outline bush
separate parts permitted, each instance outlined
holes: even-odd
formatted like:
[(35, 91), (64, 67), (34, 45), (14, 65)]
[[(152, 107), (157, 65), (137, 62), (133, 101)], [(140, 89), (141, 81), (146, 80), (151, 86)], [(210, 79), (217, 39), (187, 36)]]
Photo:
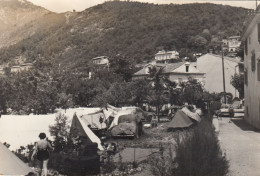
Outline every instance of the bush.
[(177, 165), (177, 167), (173, 169), (172, 175), (181, 176), (185, 175), (186, 176), (225, 176), (228, 172), (229, 164), (226, 158), (222, 156), (222, 154), (218, 140), (211, 122), (206, 120), (202, 120), (196, 127), (189, 132), (182, 134), (184, 135), (176, 137), (176, 144), (175, 148), (176, 152), (176, 156), (174, 161)]
[(211, 123), (211, 118), (208, 117), (208, 120), (203, 119), (198, 125), (188, 131), (184, 131), (180, 133), (174, 133), (176, 142), (174, 148), (175, 154), (171, 149), (171, 147), (165, 148), (161, 147), (159, 154), (155, 155), (150, 158), (151, 170), (154, 175), (163, 176), (225, 176), (228, 172), (229, 164), (225, 157), (223, 157), (214, 129)]
[(173, 152), (171, 147), (167, 148), (170, 150), (168, 150), (164, 147), (161, 144), (159, 153), (156, 155), (152, 155), (149, 159), (149, 163), (150, 163), (152, 167), (151, 166), (151, 170), (153, 174), (153, 175), (160, 176), (171, 176), (173, 170), (176, 165), (175, 165), (173, 156)]

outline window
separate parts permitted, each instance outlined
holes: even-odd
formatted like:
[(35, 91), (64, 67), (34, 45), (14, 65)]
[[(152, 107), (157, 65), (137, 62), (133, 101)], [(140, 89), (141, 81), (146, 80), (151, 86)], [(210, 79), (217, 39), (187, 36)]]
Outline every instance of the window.
[(251, 68), (254, 73), (255, 70), (256, 64), (255, 61), (256, 63), (255, 58), (255, 51), (254, 49), (251, 53)]
[(260, 81), (260, 58), (257, 63), (257, 73), (258, 81)]
[(248, 85), (248, 73), (246, 68), (244, 71), (244, 84), (247, 85)]

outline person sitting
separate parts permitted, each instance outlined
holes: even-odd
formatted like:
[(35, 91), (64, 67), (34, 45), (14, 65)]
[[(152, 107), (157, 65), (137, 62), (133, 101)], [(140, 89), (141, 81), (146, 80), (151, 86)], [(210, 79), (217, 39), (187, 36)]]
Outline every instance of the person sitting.
[(38, 161), (39, 160), (41, 162), (40, 166), (41, 172), (40, 170), (40, 175), (42, 175), (42, 171), (44, 176), (47, 176), (48, 170), (47, 171), (47, 166), (49, 158), (49, 150), (53, 150), (52, 146), (51, 145), (46, 138), (46, 134), (44, 133), (40, 133), (39, 136), (40, 140), (35, 143), (35, 148), (33, 153), (31, 157), (31, 160), (34, 160), (35, 154)]

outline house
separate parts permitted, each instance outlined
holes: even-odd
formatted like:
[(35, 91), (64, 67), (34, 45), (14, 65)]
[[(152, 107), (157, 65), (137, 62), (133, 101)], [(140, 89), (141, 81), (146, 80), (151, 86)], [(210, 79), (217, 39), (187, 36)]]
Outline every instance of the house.
[(100, 57), (96, 57), (92, 59), (93, 64), (98, 65), (107, 65), (108, 67), (109, 63), (109, 58), (106, 56), (98, 56)]
[(241, 43), (240, 38), (240, 36), (230, 36), (228, 39), (228, 51), (231, 52), (237, 52), (239, 47), (240, 47)]
[(31, 63), (22, 63), (24, 64), (16, 65), (11, 67), (11, 72), (15, 72), (15, 73), (23, 71), (27, 71), (34, 65)]
[(155, 59), (157, 63), (171, 63), (175, 60), (179, 59), (179, 53), (176, 51), (168, 51), (162, 50), (155, 54)]
[(255, 16), (247, 28), (242, 38), (244, 42), (244, 73), (245, 81), (244, 79), (245, 85), (244, 83), (245, 103), (244, 101), (245, 109), (245, 115), (244, 117), (247, 122), (253, 126), (258, 129), (260, 129), (260, 43), (259, 45), (260, 39), (260, 14), (258, 13), (257, 12)]
[(203, 82), (204, 78), (204, 73), (203, 73), (188, 62), (179, 62), (177, 63), (172, 63), (168, 64), (156, 63), (151, 64), (151, 63), (146, 65), (140, 70), (134, 74), (132, 78), (133, 80), (142, 79), (146, 79), (149, 75), (150, 70), (154, 67), (158, 70), (160, 68), (164, 69), (162, 71), (162, 73), (166, 76), (167, 76), (170, 81), (173, 81), (179, 83), (188, 81), (188, 78), (191, 77), (194, 79), (196, 79), (200, 82)]
[(236, 53), (238, 50), (241, 44), (240, 37), (241, 36), (232, 36), (228, 37), (228, 39), (224, 39), (222, 40), (223, 46), (223, 50), (227, 50), (230, 53)]
[[(197, 58), (197, 69), (198, 69), (204, 73), (205, 73), (205, 83), (204, 88), (211, 93), (216, 92), (214, 93), (219, 93), (224, 92), (223, 83), (223, 77), (222, 56), (216, 55), (209, 53)], [(235, 88), (231, 85), (230, 80), (231, 82), (231, 78), (235, 73), (239, 73), (239, 67), (240, 59), (238, 58), (224, 57), (225, 83), (225, 88), (226, 92), (232, 93), (233, 96), (238, 97), (239, 95)]]

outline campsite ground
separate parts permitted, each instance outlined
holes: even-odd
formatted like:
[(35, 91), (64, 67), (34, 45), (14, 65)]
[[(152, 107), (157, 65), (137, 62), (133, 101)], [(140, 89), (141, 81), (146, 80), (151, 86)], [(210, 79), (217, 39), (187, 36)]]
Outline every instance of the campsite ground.
[[(144, 134), (138, 138), (132, 139), (110, 139), (105, 142), (112, 142), (116, 143), (119, 148), (119, 152), (122, 157), (123, 162), (132, 162), (134, 161), (133, 156), (134, 154), (132, 150), (134, 147), (136, 151), (136, 155), (135, 160), (140, 168), (141, 168), (141, 171), (131, 175), (140, 176), (153, 175), (151, 171), (151, 167), (148, 161), (149, 157), (150, 156), (155, 153), (158, 153), (160, 146), (165, 147), (165, 148), (170, 146), (168, 145), (173, 145), (174, 143), (174, 132), (167, 132), (167, 124), (170, 122), (168, 122), (159, 123), (158, 127), (144, 129)], [(118, 156), (113, 157), (117, 160)]]
[(224, 118), (221, 120), (219, 120), (220, 134), (219, 133), (220, 142), (222, 149), (230, 163), (230, 169), (229, 176), (243, 176), (247, 175), (252, 176), (260, 176), (260, 169), (259, 165), (260, 161), (260, 133), (246, 123), (240, 115), (240, 117), (232, 118), (230, 122), (230, 118)]

